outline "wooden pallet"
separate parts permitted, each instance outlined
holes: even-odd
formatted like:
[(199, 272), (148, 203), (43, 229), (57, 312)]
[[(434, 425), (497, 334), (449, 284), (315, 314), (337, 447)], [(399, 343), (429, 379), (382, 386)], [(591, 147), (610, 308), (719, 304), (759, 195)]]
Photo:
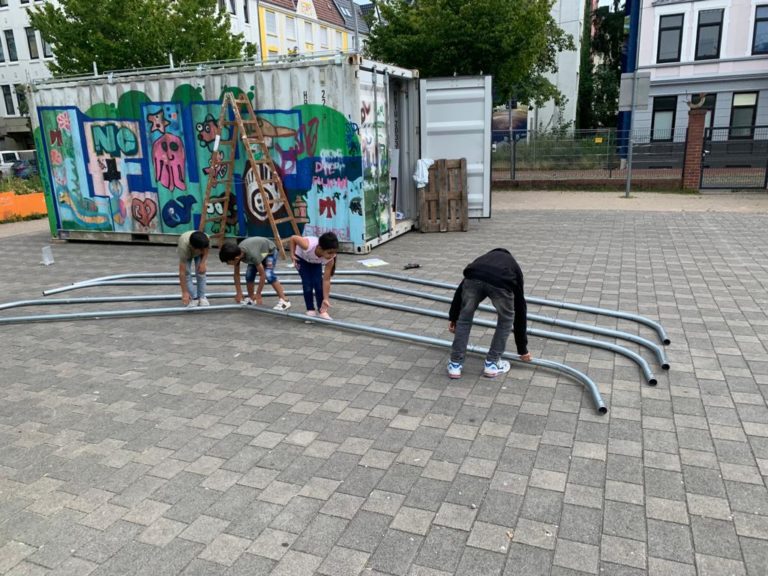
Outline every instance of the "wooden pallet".
[(468, 229), (467, 183), (466, 158), (454, 160), (436, 160), (429, 170), (429, 181), (427, 186), (419, 190), (420, 211), (419, 226), (421, 232), (437, 232), (464, 231)]

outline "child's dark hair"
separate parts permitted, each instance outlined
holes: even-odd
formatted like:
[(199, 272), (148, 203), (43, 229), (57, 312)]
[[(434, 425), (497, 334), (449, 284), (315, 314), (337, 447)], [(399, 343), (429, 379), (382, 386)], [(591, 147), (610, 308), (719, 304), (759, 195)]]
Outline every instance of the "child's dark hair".
[(221, 247), (219, 253), (219, 257), (221, 262), (226, 263), (236, 258), (241, 254), (241, 250), (237, 244), (233, 241), (226, 241)]
[(339, 246), (339, 242), (337, 237), (335, 233), (331, 232), (326, 232), (319, 237), (318, 242), (321, 249), (326, 250), (338, 250)]
[(204, 249), (209, 247), (210, 243), (208, 236), (204, 232), (200, 231), (194, 231), (190, 237), (190, 244), (193, 248), (198, 249)]

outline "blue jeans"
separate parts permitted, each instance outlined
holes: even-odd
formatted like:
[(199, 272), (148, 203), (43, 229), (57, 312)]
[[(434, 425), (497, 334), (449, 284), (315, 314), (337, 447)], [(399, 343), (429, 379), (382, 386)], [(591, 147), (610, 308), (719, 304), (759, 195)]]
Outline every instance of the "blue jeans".
[[(192, 300), (197, 300), (206, 296), (206, 274), (200, 274), (198, 271), (202, 256), (197, 256), (192, 259), (186, 261), (186, 274), (187, 288)], [(192, 265), (194, 261), (194, 277), (196, 281), (196, 289), (193, 282)]]
[(451, 362), (463, 364), (465, 356), (474, 315), (480, 304), (486, 297), (490, 299), (498, 315), (497, 324), (486, 360), (494, 362), (498, 361), (505, 350), (508, 337), (513, 327), (514, 315), (514, 296), (512, 292), (480, 280), (464, 279), (462, 291), (462, 306), (456, 325), (451, 355)]
[(313, 301), (313, 294), (317, 305), (317, 310), (321, 310), (323, 297), (323, 265), (318, 263), (310, 263), (300, 258), (297, 258), (299, 275), (300, 275), (302, 282), (304, 300), (308, 311), (315, 310), (315, 304)]
[[(278, 279), (275, 271), (275, 267), (278, 253), (276, 249), (262, 261), (265, 271), (266, 282), (271, 285)], [(258, 270), (257, 266), (249, 263), (247, 267), (245, 276), (247, 284), (255, 283)]]

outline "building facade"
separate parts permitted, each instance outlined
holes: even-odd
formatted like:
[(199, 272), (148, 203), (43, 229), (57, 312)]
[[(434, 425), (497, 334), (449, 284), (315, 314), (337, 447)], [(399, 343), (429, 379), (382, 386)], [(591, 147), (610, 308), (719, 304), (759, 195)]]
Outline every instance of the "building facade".
[(554, 101), (550, 101), (539, 107), (534, 106), (530, 109), (528, 117), (528, 126), (533, 129), (545, 131), (564, 126), (572, 126), (576, 118), (579, 80), (580, 58), (585, 16), (585, 1), (591, 6), (597, 7), (597, 0), (587, 0), (583, 1), (573, 0), (556, 0), (551, 10), (551, 14), (558, 26), (566, 33), (571, 35), (575, 46), (575, 50), (562, 52), (557, 55), (557, 72), (546, 76), (558, 89), (565, 96), (566, 100), (558, 106)]
[(33, 144), (26, 113), (27, 107), (23, 86), (34, 80), (50, 76), (46, 63), (53, 58), (51, 47), (43, 41), (38, 32), (29, 26), (27, 12), (30, 7), (41, 4), (46, 0), (0, 0), (0, 89), (1, 93), (0, 114), (0, 150), (32, 149)]
[[(350, 50), (355, 48), (355, 27), (358, 32), (358, 46), (362, 48), (362, 42), (368, 30), (359, 7), (351, 0), (218, 0), (220, 8), (229, 14), (233, 33), (243, 33), (245, 41), (259, 46), (259, 58), (266, 60), (290, 54), (297, 55), (329, 51)], [(0, 0), (0, 129), (0, 150), (31, 149), (33, 145), (27, 115), (23, 87), (33, 81), (48, 78), (50, 73), (45, 63), (53, 59), (52, 49), (29, 24), (28, 8), (51, 0)]]
[(642, 4), (638, 54), (638, 71), (650, 71), (649, 98), (646, 109), (635, 109), (634, 129), (649, 133), (651, 141), (677, 141), (684, 139), (688, 121), (688, 102), (698, 102), (705, 95), (704, 107), (707, 111), (705, 127), (730, 140), (737, 139), (768, 138), (768, 132), (754, 128), (768, 125), (768, 0), (644, 0)]

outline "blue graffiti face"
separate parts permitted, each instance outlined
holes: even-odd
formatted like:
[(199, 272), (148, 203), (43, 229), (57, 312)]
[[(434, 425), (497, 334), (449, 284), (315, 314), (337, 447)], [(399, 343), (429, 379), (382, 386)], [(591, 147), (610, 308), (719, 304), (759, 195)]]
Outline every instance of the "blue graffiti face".
[(190, 195), (185, 195), (176, 198), (166, 203), (162, 210), (162, 216), (164, 224), (169, 227), (174, 228), (180, 225), (190, 223), (192, 216), (191, 208), (196, 203), (196, 199)]

